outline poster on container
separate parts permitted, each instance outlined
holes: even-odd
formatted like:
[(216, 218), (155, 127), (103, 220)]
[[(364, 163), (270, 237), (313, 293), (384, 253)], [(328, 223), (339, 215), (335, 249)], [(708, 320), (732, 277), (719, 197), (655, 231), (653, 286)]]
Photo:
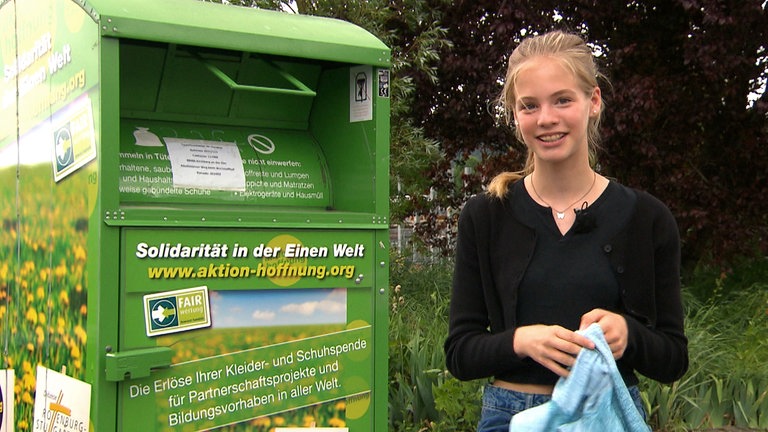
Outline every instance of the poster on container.
[(53, 430), (63, 432), (80, 432), (89, 430), (90, 403), (91, 397), (91, 385), (63, 374), (38, 365), (37, 370), (34, 412), (33, 432), (48, 432)]
[[(55, 0), (0, 1), (0, 124), (0, 220), (4, 221), (0, 237), (0, 296), (5, 314), (0, 325), (0, 341), (7, 349), (2, 355), (4, 364), (14, 371), (16, 388), (6, 388), (2, 396), (4, 430), (29, 431), (33, 429), (35, 379), (37, 363), (58, 369), (65, 364), (71, 377), (85, 380), (88, 312), (88, 270), (97, 254), (88, 253), (89, 219), (96, 205), (98, 191), (97, 152), (100, 123), (100, 44), (99, 25), (83, 1)], [(5, 423), (12, 412), (13, 420)]]
[(322, 431), (371, 430), (373, 377), (373, 239), (370, 231), (191, 229), (154, 229), (130, 228), (123, 233), (125, 315), (121, 320), (125, 330), (124, 350), (160, 346), (173, 349), (172, 365), (152, 371), (151, 376), (127, 380), (121, 386), (122, 411), (142, 415), (125, 417), (124, 430), (199, 431), (225, 427), (254, 427), (246, 430)]

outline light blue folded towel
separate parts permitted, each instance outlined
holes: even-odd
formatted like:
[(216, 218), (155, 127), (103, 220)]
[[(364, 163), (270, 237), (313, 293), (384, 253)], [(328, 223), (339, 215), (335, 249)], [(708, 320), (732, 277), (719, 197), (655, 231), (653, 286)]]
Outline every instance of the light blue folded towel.
[(598, 324), (592, 324), (586, 330), (579, 332), (594, 342), (596, 346), (595, 350), (585, 349), (581, 350), (567, 378), (560, 378), (555, 386), (551, 400), (539, 406), (520, 412), (512, 417), (509, 432), (550, 432), (554, 431), (571, 432), (618, 432), (622, 431), (635, 432), (651, 432), (650, 427), (645, 423), (621, 377), (610, 349)]

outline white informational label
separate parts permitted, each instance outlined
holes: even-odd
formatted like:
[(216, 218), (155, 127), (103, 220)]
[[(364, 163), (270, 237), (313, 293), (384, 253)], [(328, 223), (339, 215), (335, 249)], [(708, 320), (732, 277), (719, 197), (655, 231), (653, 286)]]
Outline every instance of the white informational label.
[[(155, 336), (207, 327), (211, 325), (210, 303), (207, 286), (202, 286), (173, 291), (149, 294), (143, 297), (145, 319), (147, 335), (151, 337)], [(164, 257), (191, 257), (190, 247), (179, 245), (169, 246), (162, 245), (155, 252)], [(215, 271), (215, 266), (211, 264), (211, 270)]]
[(372, 120), (372, 89), (373, 83), (371, 66), (357, 66), (350, 68), (350, 122), (356, 122)]
[(193, 188), (217, 190), (228, 190), (245, 191), (245, 176), (242, 159), (237, 145), (232, 142), (226, 142), (180, 138), (164, 137), (171, 165), (173, 180), (173, 186), (177, 188)]
[(66, 431), (74, 431), (89, 430), (91, 391), (91, 385), (68, 376), (38, 365), (36, 380), (36, 395), (35, 393), (33, 432)]
[(15, 373), (13, 369), (9, 369), (5, 370), (0, 370), (0, 432), (14, 432), (14, 411), (15, 407), (14, 398)]

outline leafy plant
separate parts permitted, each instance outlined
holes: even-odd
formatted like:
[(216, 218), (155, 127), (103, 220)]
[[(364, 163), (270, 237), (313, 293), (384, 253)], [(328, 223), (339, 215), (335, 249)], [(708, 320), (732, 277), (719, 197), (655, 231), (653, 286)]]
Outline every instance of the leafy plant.
[(449, 373), (444, 372), (441, 377), (441, 384), (433, 389), (436, 406), (441, 415), (440, 420), (436, 426), (436, 430), (445, 431), (467, 431), (474, 430), (479, 420), (482, 385), (479, 381), (462, 382), (454, 378)]
[[(690, 369), (684, 377), (671, 385), (664, 385), (641, 377), (642, 397), (653, 429), (666, 432), (735, 427), (761, 431), (768, 428), (768, 335), (768, 284), (755, 281), (765, 269), (758, 268), (767, 261), (757, 260), (757, 268), (751, 264), (743, 275), (738, 268), (720, 283), (730, 285), (717, 296), (701, 300), (692, 294), (712, 290), (709, 286), (687, 287), (684, 291), (686, 310), (686, 333), (689, 339)], [(401, 256), (393, 256), (391, 270), (393, 289), (390, 330), (390, 430), (395, 432), (426, 431), (473, 431), (479, 417), (482, 382), (478, 381), (464, 382), (457, 380), (444, 370), (442, 346), (447, 330), (447, 312), (452, 263), (444, 259), (428, 265), (411, 262)], [(699, 284), (717, 283), (712, 279), (700, 279)]]
[(650, 415), (652, 426), (661, 430), (697, 430), (701, 428), (715, 428), (732, 426), (750, 428), (768, 428), (768, 368), (768, 344), (765, 337), (768, 332), (768, 284), (753, 284), (739, 289), (733, 288), (728, 295), (722, 294), (702, 303), (688, 297), (689, 310), (687, 316), (686, 332), (689, 339), (689, 350), (691, 361), (688, 373), (679, 381), (669, 386), (643, 379), (643, 396)]

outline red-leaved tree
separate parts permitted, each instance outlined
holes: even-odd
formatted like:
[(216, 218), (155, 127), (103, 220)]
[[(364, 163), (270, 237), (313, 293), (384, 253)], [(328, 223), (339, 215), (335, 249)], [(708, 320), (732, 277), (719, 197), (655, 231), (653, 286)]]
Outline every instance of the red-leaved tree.
[(768, 252), (768, 179), (768, 95), (764, 90), (768, 60), (768, 14), (762, 0), (695, 0), (611, 2), (586, 1), (502, 1), (478, 0), (458, 2), (444, 8), (441, 23), (454, 47), (441, 53), (437, 81), (417, 78), (417, 97), (413, 114), (428, 136), (439, 142), (445, 157), (426, 174), (433, 179), (435, 195), (415, 202), (419, 214), (426, 215), (419, 229), (424, 238), (450, 253), (450, 237), (435, 234), (449, 231), (454, 219), (441, 217), (446, 208), (456, 208), (498, 171), (520, 169), (526, 149), (498, 119), (494, 101), (500, 90), (507, 57), (523, 35), (561, 29), (582, 33), (594, 46), (599, 63), (612, 84), (603, 83), (607, 106), (600, 163), (601, 172), (625, 184), (651, 192), (669, 205), (680, 225), (685, 261), (690, 264), (704, 258), (723, 264), (738, 256)]

